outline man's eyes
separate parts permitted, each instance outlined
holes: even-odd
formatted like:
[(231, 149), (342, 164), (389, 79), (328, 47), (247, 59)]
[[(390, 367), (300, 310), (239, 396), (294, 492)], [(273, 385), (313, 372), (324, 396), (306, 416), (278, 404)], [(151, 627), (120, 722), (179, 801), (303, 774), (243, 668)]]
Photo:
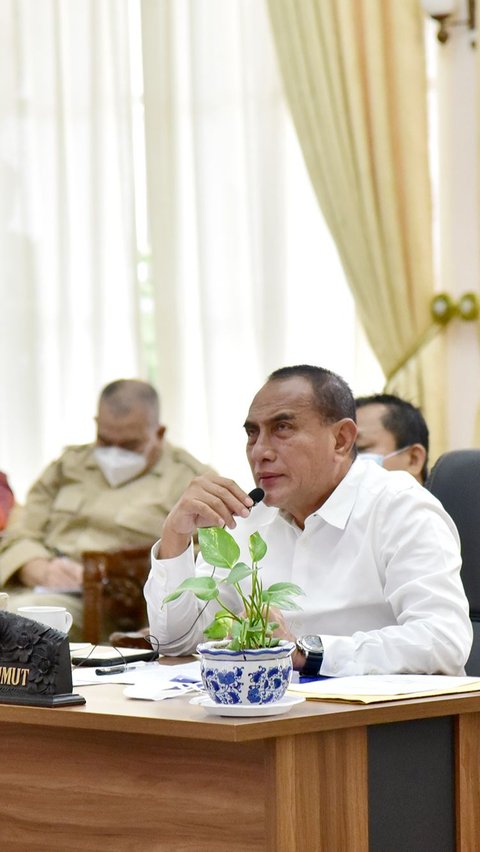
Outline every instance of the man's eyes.
[[(293, 429), (293, 424), (289, 421), (279, 421), (272, 424), (270, 428), (271, 432), (275, 434), (283, 434), (291, 432)], [(247, 443), (252, 444), (257, 440), (259, 433), (259, 429), (251, 427), (245, 428), (247, 439)]]
[(141, 453), (144, 445), (134, 442), (117, 443), (101, 438), (97, 438), (97, 445), (101, 447), (117, 447), (121, 449), (127, 450), (131, 452), (136, 452)]

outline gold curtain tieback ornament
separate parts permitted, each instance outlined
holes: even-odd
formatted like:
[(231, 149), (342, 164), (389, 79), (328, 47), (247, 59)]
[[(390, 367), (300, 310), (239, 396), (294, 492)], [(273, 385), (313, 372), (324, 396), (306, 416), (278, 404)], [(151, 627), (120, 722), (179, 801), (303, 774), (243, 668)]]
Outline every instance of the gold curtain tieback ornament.
[(478, 319), (480, 314), (480, 300), (475, 292), (466, 292), (462, 294), (457, 303), (446, 291), (435, 295), (430, 302), (430, 315), (433, 322), (419, 337), (413, 345), (399, 360), (386, 376), (385, 388), (389, 387), (394, 378), (413, 358), (417, 357), (420, 351), (435, 338), (440, 331), (455, 317), (468, 321), (474, 321)]
[(461, 319), (468, 321), (473, 321), (478, 319), (479, 315), (479, 299), (475, 292), (467, 292), (462, 295), (457, 303), (457, 312)]
[(446, 325), (456, 316), (466, 321), (474, 321), (478, 319), (479, 315), (479, 300), (477, 294), (473, 292), (467, 292), (462, 294), (456, 303), (448, 293), (440, 293), (435, 295), (432, 299), (430, 305), (430, 312), (433, 320), (440, 325)]

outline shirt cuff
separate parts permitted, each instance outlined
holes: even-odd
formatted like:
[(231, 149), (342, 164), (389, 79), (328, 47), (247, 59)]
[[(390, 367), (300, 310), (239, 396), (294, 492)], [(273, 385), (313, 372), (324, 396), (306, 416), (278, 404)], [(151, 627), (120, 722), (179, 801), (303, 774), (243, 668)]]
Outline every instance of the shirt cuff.
[(193, 542), (191, 542), (188, 548), (179, 556), (166, 559), (161, 559), (157, 557), (161, 539), (153, 545), (151, 553), (151, 575), (154, 579), (157, 590), (162, 590), (164, 596), (173, 592), (182, 581), (192, 576), (193, 566), (195, 557), (194, 552)]
[(324, 650), (324, 654), (320, 674), (328, 677), (351, 676), (357, 674), (362, 673), (354, 660), (355, 648), (355, 642), (353, 637), (343, 636), (327, 635), (320, 633)]

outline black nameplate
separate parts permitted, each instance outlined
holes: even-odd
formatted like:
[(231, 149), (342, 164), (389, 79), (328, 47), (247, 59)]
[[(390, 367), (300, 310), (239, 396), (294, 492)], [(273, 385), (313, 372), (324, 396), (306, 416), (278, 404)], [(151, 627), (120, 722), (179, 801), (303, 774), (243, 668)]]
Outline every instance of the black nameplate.
[(85, 703), (84, 697), (72, 692), (72, 671), (68, 638), (66, 634), (32, 620), (10, 612), (0, 611), (0, 703), (23, 704), (33, 706), (51, 707)]

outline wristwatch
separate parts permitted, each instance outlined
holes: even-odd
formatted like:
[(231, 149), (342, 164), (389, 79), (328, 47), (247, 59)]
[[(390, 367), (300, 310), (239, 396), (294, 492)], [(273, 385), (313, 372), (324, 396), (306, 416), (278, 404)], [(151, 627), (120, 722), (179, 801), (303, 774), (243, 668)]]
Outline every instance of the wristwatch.
[(305, 663), (300, 671), (300, 675), (307, 677), (314, 677), (318, 676), (320, 671), (323, 660), (324, 652), (323, 644), (320, 636), (315, 634), (307, 634), (297, 639), (296, 644), (297, 650), (305, 656)]

